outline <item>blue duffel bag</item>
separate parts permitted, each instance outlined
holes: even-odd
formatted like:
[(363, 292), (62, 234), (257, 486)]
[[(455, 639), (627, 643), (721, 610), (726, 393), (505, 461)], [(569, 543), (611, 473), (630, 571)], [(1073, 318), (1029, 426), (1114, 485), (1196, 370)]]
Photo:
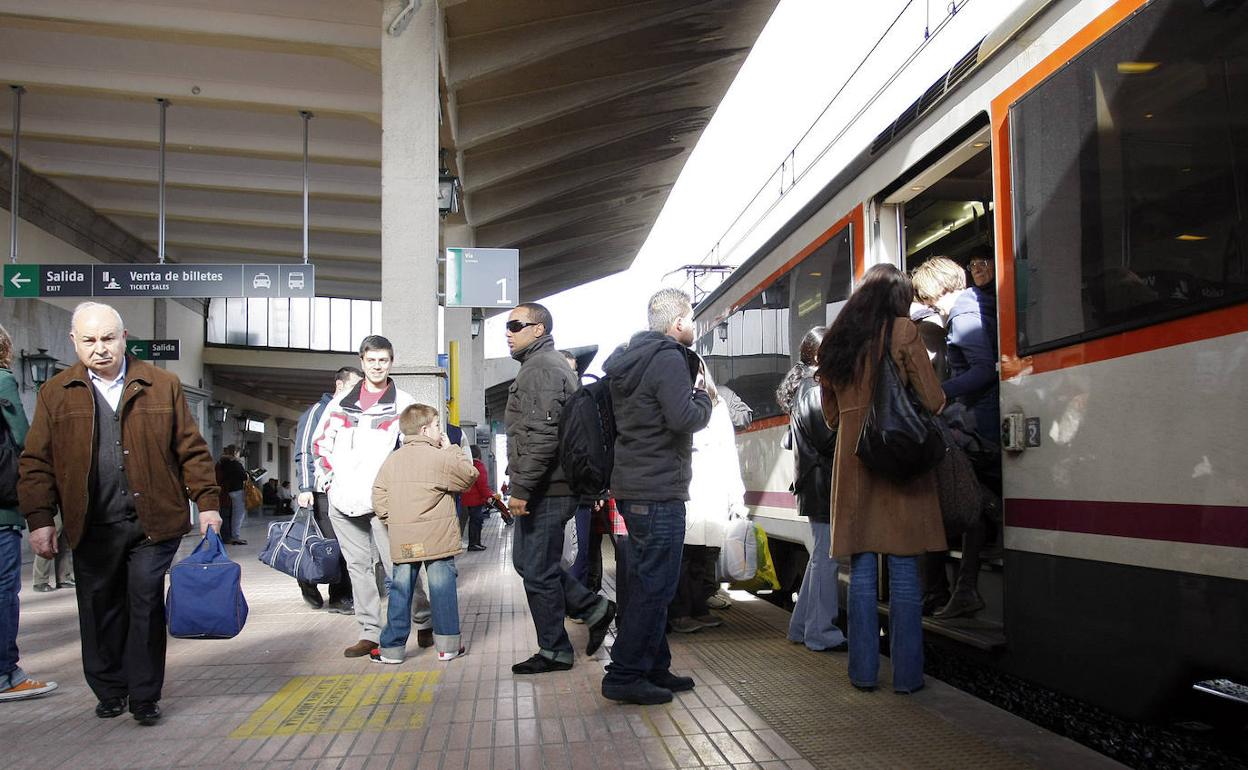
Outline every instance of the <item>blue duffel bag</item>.
[(337, 583), (341, 576), (340, 546), (336, 539), (324, 538), (309, 508), (299, 508), (289, 521), (270, 523), (266, 544), (257, 557), (260, 561), (277, 570), (306, 583)]
[(248, 616), (248, 606), (241, 588), (241, 566), (228, 558), (223, 543), (215, 529), (211, 529), (189, 556), (170, 568), (170, 584), (167, 595), (167, 616), (170, 635), (179, 638), (212, 639), (231, 639), (240, 633)]

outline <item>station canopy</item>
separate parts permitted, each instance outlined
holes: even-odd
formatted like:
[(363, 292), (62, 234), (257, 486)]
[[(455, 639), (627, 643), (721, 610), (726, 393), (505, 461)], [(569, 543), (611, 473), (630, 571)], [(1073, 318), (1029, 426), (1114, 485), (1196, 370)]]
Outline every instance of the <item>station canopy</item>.
[[(318, 295), (379, 300), (381, 275), (381, 2), (366, 0), (0, 0), (0, 82), (25, 85), (22, 120), (22, 164), (149, 246), (157, 242), (158, 97), (170, 100), (167, 135), (167, 255), (182, 263), (276, 262), (301, 260), (302, 123), (299, 110), (310, 111), (311, 260), (317, 265)], [(520, 249), (523, 299), (535, 299), (629, 267), (694, 146), (778, 0), (451, 0), (444, 3), (445, 49), (441, 58), (442, 146), (466, 193), (463, 210), (447, 222), (475, 227), (476, 245)], [(0, 99), (0, 135), (11, 135), (11, 112)]]

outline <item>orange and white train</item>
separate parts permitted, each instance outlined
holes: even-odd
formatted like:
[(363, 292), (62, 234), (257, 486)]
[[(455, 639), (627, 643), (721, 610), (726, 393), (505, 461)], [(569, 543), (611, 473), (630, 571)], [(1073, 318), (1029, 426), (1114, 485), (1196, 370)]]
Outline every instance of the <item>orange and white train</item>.
[(699, 349), (717, 376), (754, 409), (754, 423), (737, 434), (740, 459), (754, 516), (770, 534), (781, 573), (797, 580), (809, 532), (789, 493), (793, 461), (780, 442), (788, 426), (773, 396), (807, 328), (831, 322), (866, 266), (885, 261), (908, 270), (930, 256), (995, 255), (999, 340), (1000, 407), (1005, 431), (1003, 517), (980, 582), (989, 607), (971, 621), (925, 621), (929, 631), (991, 652), (975, 654), (1024, 679), (1132, 717), (1165, 713), (1208, 677), (1248, 682), (1248, 12), (1240, 0), (1070, 0), (1026, 3), (1005, 27), (989, 35), (946, 72), (698, 307)]

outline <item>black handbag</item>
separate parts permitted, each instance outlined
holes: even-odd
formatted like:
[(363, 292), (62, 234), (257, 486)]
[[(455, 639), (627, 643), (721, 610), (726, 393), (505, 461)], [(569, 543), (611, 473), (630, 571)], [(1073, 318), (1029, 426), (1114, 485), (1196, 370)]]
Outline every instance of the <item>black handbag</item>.
[(855, 454), (868, 469), (898, 482), (903, 482), (934, 468), (946, 454), (946, 446), (933, 416), (903, 383), (890, 354), (891, 326), (886, 334), (874, 385), (872, 400), (856, 445)]
[(334, 583), (340, 579), (340, 548), (336, 539), (324, 538), (309, 508), (299, 508), (289, 521), (270, 523), (266, 545), (257, 557), (260, 561), (286, 574), (308, 583)]
[(943, 523), (948, 536), (958, 536), (975, 526), (978, 522), (985, 505), (984, 492), (968, 454), (956, 444), (948, 428), (938, 419), (937, 424), (947, 447), (947, 453), (936, 466), (937, 487)]

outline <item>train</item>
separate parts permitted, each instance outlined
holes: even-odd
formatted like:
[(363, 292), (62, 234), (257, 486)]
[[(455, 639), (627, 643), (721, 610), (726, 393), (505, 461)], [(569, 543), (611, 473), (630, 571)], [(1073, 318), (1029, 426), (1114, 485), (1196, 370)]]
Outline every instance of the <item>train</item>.
[(872, 264), (889, 263), (907, 271), (936, 254), (965, 264), (976, 253), (995, 260), (1002, 444), (1002, 517), (985, 559), (980, 584), (988, 606), (971, 619), (924, 620), (926, 632), (1018, 678), (1129, 718), (1162, 719), (1195, 697), (1192, 685), (1213, 679), (1248, 683), (1248, 164), (1248, 8), (1223, 0), (1061, 0), (1026, 3), (958, 60), (853, 158), (818, 181), (823, 187), (760, 235), (758, 247), (696, 307), (697, 347), (717, 382), (729, 386), (753, 411), (753, 422), (736, 434), (739, 457), (753, 519), (766, 530), (786, 593), (799, 581), (810, 537), (790, 492), (794, 463), (781, 441), (789, 426), (773, 395), (808, 328), (832, 323), (861, 275)]

